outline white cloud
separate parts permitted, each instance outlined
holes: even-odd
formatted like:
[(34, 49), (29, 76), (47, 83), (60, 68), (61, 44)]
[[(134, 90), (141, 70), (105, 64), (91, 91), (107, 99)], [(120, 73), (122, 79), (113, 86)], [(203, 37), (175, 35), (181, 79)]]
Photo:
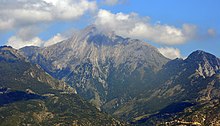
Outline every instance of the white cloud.
[(19, 36), (13, 36), (11, 37), (10, 37), (7, 44), (5, 44), (11, 46), (16, 49), (17, 49), (21, 48), (25, 46), (40, 46), (44, 43), (39, 37), (35, 37), (31, 39), (27, 40), (22, 40), (24, 39), (17, 37)]
[(184, 43), (193, 38), (196, 33), (196, 26), (187, 24), (183, 24), (182, 28), (178, 28), (174, 26), (163, 24), (158, 23), (156, 24), (151, 24), (148, 16), (143, 18), (139, 16), (135, 13), (126, 14), (122, 13), (118, 13), (114, 14), (109, 11), (100, 9), (96, 17), (95, 24), (102, 29), (110, 29), (114, 31), (118, 34), (124, 36), (142, 39), (145, 39), (156, 42), (169, 45), (181, 44)]
[(44, 41), (37, 37), (39, 34), (49, 23), (59, 21), (73, 21), (77, 19), (86, 14), (86, 12), (92, 12), (97, 9), (96, 0), (0, 0), (0, 32), (6, 32), (12, 29), (15, 33), (15, 35), (9, 38), (7, 44), (12, 46), (15, 48), (20, 48), (24, 46), (28, 46), (32, 45), (37, 46), (49, 45), (58, 41), (64, 39), (59, 33), (48, 41)]
[(163, 48), (158, 48), (159, 52), (165, 56), (166, 57), (170, 59), (181, 58), (182, 57), (179, 49), (170, 47), (161, 47)]
[(18, 27), (20, 27), (39, 24), (40, 23), (50, 22), (59, 20), (63, 21), (70, 20), (75, 20), (82, 16), (88, 11), (93, 11), (97, 9), (96, 1), (86, 0), (30, 0), (32, 1), (26, 0), (0, 0), (0, 31), (14, 29)]
[(46, 41), (44, 41), (38, 37), (28, 38), (30, 39), (24, 39), (18, 36), (14, 36), (10, 37), (6, 45), (12, 46), (12, 47), (17, 49), (27, 46), (31, 46), (46, 47), (57, 43), (62, 41), (66, 39), (66, 37), (62, 35), (59, 33), (57, 34)]
[(62, 41), (66, 39), (66, 37), (62, 36), (59, 32), (58, 34), (51, 38), (45, 42), (44, 41), (44, 45), (42, 45), (46, 47), (54, 44), (55, 44)]
[(52, 9), (51, 7), (52, 13), (56, 18), (65, 20), (69, 20), (77, 18), (83, 15), (86, 11), (90, 10), (94, 11), (96, 8), (96, 2), (92, 2), (88, 0), (42, 0), (48, 3), (54, 7)]

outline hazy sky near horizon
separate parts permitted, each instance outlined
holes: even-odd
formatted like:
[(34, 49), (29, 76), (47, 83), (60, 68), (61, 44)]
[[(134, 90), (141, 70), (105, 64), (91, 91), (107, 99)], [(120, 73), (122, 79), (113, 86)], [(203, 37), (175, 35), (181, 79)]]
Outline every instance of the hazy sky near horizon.
[(95, 24), (102, 29), (111, 29), (121, 36), (141, 39), (158, 48), (161, 53), (170, 58), (185, 57), (195, 50), (203, 50), (214, 54), (220, 58), (220, 7), (219, 9), (220, 1), (218, 0), (186, 0), (182, 1), (172, 0), (61, 0), (0, 0), (0, 45), (10, 45), (16, 48), (32, 45), (39, 46), (47, 46), (63, 40), (71, 36), (72, 33), (77, 30), (82, 29), (91, 24)]

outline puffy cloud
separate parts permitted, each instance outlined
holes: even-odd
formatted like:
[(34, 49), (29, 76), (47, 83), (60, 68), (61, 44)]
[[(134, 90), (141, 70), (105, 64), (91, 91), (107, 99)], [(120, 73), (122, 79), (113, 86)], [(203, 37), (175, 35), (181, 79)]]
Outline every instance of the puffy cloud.
[(158, 48), (159, 52), (165, 56), (166, 57), (170, 59), (181, 58), (182, 57), (179, 49), (170, 47), (160, 47), (162, 48)]
[[(28, 46), (32, 45), (37, 46), (49, 45), (65, 38), (60, 35), (59, 33), (48, 41), (44, 41), (37, 37), (39, 34), (49, 23), (59, 21), (72, 21), (77, 19), (84, 15), (87, 12), (95, 11), (97, 7), (96, 1), (92, 0), (0, 0), (0, 32), (11, 30), (15, 31), (15, 35), (9, 38), (7, 44), (12, 46), (16, 48), (20, 48), (24, 46)], [(42, 25), (44, 26), (42, 29)]]
[(69, 20), (77, 18), (83, 15), (86, 11), (91, 10), (95, 10), (96, 8), (96, 2), (92, 2), (88, 0), (42, 0), (45, 1), (47, 3), (48, 3), (53, 6), (51, 9), (52, 15), (56, 18), (65, 20)]
[(24, 39), (18, 36), (18, 35), (10, 37), (7, 43), (7, 45), (13, 46), (12, 47), (17, 49), (27, 46), (31, 46), (46, 47), (57, 43), (62, 41), (66, 39), (67, 38), (59, 33), (57, 34), (46, 41), (44, 41), (38, 37), (28, 38), (30, 39)]
[(60, 20), (64, 21), (69, 20), (73, 20), (77, 19), (83, 15), (88, 11), (92, 11), (96, 10), (97, 6), (95, 1), (85, 0), (30, 0), (0, 0), (0, 31), (7, 30), (14, 28), (32, 25), (34, 24), (35, 25), (41, 23), (50, 22)]
[(54, 44), (55, 44), (64, 40), (67, 39), (64, 35), (63, 37), (59, 32), (58, 34), (51, 38), (45, 42), (44, 41), (44, 45), (42, 45), (46, 47)]
[(25, 46), (40, 46), (44, 43), (39, 37), (35, 37), (31, 39), (27, 40), (22, 40), (24, 39), (17, 37), (19, 36), (13, 36), (11, 37), (10, 37), (7, 44), (6, 45), (12, 46), (12, 47), (17, 49), (21, 48)]
[(35, 37), (41, 32), (41, 28), (34, 25), (29, 26), (23, 27), (18, 30), (15, 35), (10, 37), (8, 40), (7, 45), (9, 45), (17, 49), (18, 49), (25, 46), (42, 46), (40, 45), (44, 44), (44, 40), (43, 42), (39, 37)]
[(139, 14), (134, 13), (126, 14), (122, 13), (118, 13), (114, 14), (109, 11), (105, 10), (99, 10), (99, 11), (96, 17), (95, 24), (102, 29), (110, 29), (114, 31), (118, 34), (124, 36), (137, 38), (141, 39), (145, 39), (156, 42), (169, 45), (181, 44), (184, 43), (193, 38), (196, 33), (196, 27), (195, 25), (185, 24), (180, 28), (178, 28), (174, 26), (163, 24), (158, 23), (156, 24), (151, 24), (150, 22), (150, 18), (148, 17), (141, 17), (137, 15)]

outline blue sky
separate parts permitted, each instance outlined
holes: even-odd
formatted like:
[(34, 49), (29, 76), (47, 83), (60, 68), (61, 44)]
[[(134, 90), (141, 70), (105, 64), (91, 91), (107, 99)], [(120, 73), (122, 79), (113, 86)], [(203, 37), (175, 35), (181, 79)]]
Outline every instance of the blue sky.
[[(119, 5), (113, 8), (107, 6), (106, 9), (109, 9), (116, 13), (119, 12), (123, 12), (127, 13), (131, 12), (135, 12), (142, 16), (147, 16), (151, 17), (153, 23), (159, 21), (162, 23), (171, 25), (180, 26), (185, 23), (193, 24), (197, 25), (199, 34), (201, 35), (201, 38), (194, 40), (189, 41), (184, 44), (178, 45), (174, 45), (172, 46), (180, 49), (183, 56), (189, 55), (192, 51), (197, 50), (202, 50), (210, 52), (220, 57), (220, 39), (219, 35), (220, 29), (220, 7), (219, 9), (220, 1), (218, 0), (185, 0), (181, 1), (173, 0), (137, 0), (139, 1), (132, 0), (123, 5)], [(206, 37), (205, 33), (210, 27), (216, 31), (216, 37)], [(153, 42), (149, 42), (153, 45), (159, 47), (163, 46), (165, 45), (158, 44)]]
[[(32, 45), (45, 46), (60, 40), (68, 38), (72, 32), (77, 29), (81, 29), (93, 23), (103, 26), (109, 25), (112, 30), (117, 30), (119, 35), (137, 38), (144, 40), (160, 49), (166, 56), (171, 58), (178, 57), (184, 57), (188, 55), (193, 51), (198, 50), (203, 50), (214, 54), (219, 57), (220, 57), (220, 10), (219, 6), (220, 2), (219, 0), (185, 0), (181, 1), (173, 0), (100, 0), (97, 1), (93, 0), (63, 0), (63, 3), (55, 2), (59, 0), (42, 0), (33, 0), (33, 2), (27, 1), (22, 3), (17, 0), (12, 0), (4, 1), (0, 0), (0, 44), (2, 45), (6, 44), (14, 46), (18, 48), (27, 45)], [(44, 9), (50, 4), (54, 8), (49, 8), (49, 11)], [(117, 28), (120, 25), (129, 25), (129, 26)], [(27, 5), (33, 7), (28, 9)], [(15, 12), (19, 9), (21, 13)], [(116, 22), (120, 22), (120, 24), (114, 23)], [(111, 18), (108, 18), (109, 14)], [(128, 32), (128, 30), (133, 32)], [(139, 29), (144, 31), (137, 30)]]

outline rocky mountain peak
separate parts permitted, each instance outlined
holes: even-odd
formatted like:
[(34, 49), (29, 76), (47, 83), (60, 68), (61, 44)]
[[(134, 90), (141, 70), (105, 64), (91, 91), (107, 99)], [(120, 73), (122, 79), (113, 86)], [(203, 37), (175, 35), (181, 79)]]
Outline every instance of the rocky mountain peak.
[(14, 49), (10, 46), (0, 46), (0, 60), (8, 60), (6, 61), (10, 60), (13, 61), (17, 60), (24, 59), (24, 56), (19, 53), (19, 51)]
[(214, 65), (214, 64), (216, 65), (220, 65), (220, 59), (216, 57), (216, 56), (209, 53), (201, 50), (196, 50), (198, 51), (194, 51), (194, 52), (190, 54), (186, 60), (194, 61), (198, 63), (205, 62), (209, 62)]
[(189, 55), (189, 57), (185, 60), (186, 62), (191, 64), (192, 65), (197, 66), (197, 73), (202, 76), (205, 77), (209, 77), (217, 73), (219, 73), (220, 69), (220, 59), (214, 55), (211, 54), (200, 50), (198, 50)]
[(115, 32), (111, 30), (106, 30), (105, 28), (105, 30), (95, 25), (90, 25), (80, 31), (79, 34), (80, 35), (87, 35), (85, 36), (92, 35), (90, 36), (100, 34), (107, 36), (110, 36), (108, 37), (112, 36), (116, 36)]
[(75, 36), (79, 36), (83, 38), (84, 39), (88, 36), (90, 36), (98, 33), (98, 30), (96, 26), (95, 25), (91, 25), (89, 26), (88, 26), (82, 30), (78, 31), (75, 35)]
[(10, 46), (0, 46), (0, 50), (3, 51), (9, 51), (13, 53), (16, 53), (17, 50), (14, 49)]
[(96, 46), (110, 46), (123, 43), (126, 43), (125, 39), (115, 34), (113, 31), (109, 30), (104, 30), (100, 28), (95, 25), (91, 25), (73, 35), (72, 39), (70, 44), (73, 44), (75, 41), (83, 43), (85, 40), (87, 43), (88, 44), (94, 44)]

